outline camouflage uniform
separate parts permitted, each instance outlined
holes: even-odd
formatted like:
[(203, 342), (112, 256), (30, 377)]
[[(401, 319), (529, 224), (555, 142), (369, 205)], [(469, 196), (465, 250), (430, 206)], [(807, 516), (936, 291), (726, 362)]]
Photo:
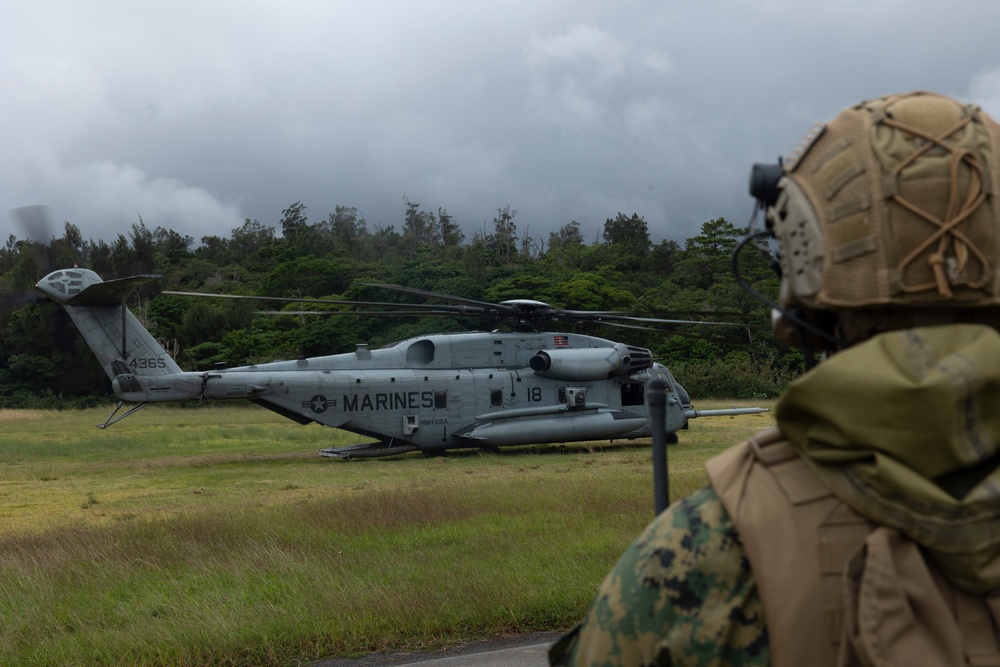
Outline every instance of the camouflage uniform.
[(770, 654), (763, 612), (750, 567), (739, 538), (714, 491), (709, 486), (671, 506), (653, 522), (627, 550), (602, 585), (583, 623), (554, 646), (549, 657), (553, 665), (567, 664), (605, 666), (626, 665), (770, 665)]

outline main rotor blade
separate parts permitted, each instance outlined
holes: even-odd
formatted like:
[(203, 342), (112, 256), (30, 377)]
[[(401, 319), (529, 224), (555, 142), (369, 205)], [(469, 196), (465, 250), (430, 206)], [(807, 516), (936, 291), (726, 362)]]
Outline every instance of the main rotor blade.
[(686, 332), (682, 331), (671, 331), (663, 330), (662, 333), (672, 336), (675, 336), (725, 345), (745, 345), (748, 341), (741, 337), (722, 335), (710, 335)]
[(641, 317), (610, 312), (586, 311), (571, 311), (555, 309), (548, 315), (557, 319), (569, 319), (584, 322), (597, 322), (601, 323), (622, 322), (637, 322), (657, 324), (725, 326), (736, 327), (763, 328), (770, 326), (768, 325), (747, 324), (739, 322), (722, 322), (701, 320)]
[(764, 324), (754, 324), (738, 322), (725, 322), (698, 320), (686, 320), (638, 317), (628, 316), (615, 317), (614, 319), (629, 321), (669, 324), (699, 325), (714, 326), (722, 326), (744, 328), (752, 328), (756, 329), (763, 328), (770, 328), (770, 325)]
[[(610, 327), (649, 331), (670, 336), (676, 336), (722, 344), (745, 344), (746, 340), (732, 336), (720, 335), (715, 335), (672, 329), (667, 329), (614, 322), (594, 322), (593, 324)], [(730, 329), (734, 334), (738, 333)]]
[[(293, 303), (302, 303), (332, 306), (351, 306), (357, 310), (292, 311), (262, 311), (262, 314), (293, 315), (443, 316), (516, 317), (521, 325), (529, 323), (532, 328), (543, 328), (542, 322), (548, 320), (561, 320), (574, 323), (586, 323), (665, 333), (678, 334), (673, 328), (665, 329), (658, 325), (666, 325), (671, 327), (699, 325), (749, 329), (768, 328), (770, 325), (687, 319), (641, 317), (625, 314), (629, 311), (593, 311), (556, 309), (541, 302), (530, 300), (514, 300), (502, 303), (493, 303), (393, 284), (373, 283), (360, 283), (365, 286), (446, 302), (445, 304), (424, 304), (290, 297), (276, 297), (164, 290), (163, 294), (170, 295)], [(391, 310), (362, 310), (365, 308), (378, 308)]]
[(610, 321), (593, 320), (589, 321), (582, 321), (582, 323), (593, 324), (610, 327), (659, 332), (664, 332), (664, 330), (653, 327), (638, 325), (633, 325)]
[[(332, 305), (369, 306), (392, 308), (407, 308), (433, 310), (440, 312), (445, 309), (450, 313), (467, 313), (469, 309), (457, 307), (451, 308), (447, 306), (428, 304), (402, 304), (387, 302), (381, 302), (323, 299), (303, 297), (274, 297), (251, 295), (240, 295), (183, 291), (163, 290), (161, 294), (182, 296), (205, 297), (245, 300), (270, 301), (288, 303), (310, 303)], [(468, 314), (482, 314), (472, 312)]]
[(510, 306), (461, 297), (393, 284), (367, 283), (361, 283), (367, 287), (374, 287), (427, 298), (432, 298), (456, 304), (494, 310), (507, 314), (516, 314), (520, 312), (517, 308)]
[(405, 310), (393, 311), (344, 310), (298, 310), (294, 311), (279, 310), (277, 311), (257, 311), (257, 314), (264, 315), (292, 315), (296, 316), (305, 315), (316, 315), (329, 316), (340, 315), (347, 316), (351, 315), (360, 316), (364, 315), (383, 316), (444, 316), (463, 315), (450, 310), (444, 310), (434, 311), (430, 310), (410, 311)]

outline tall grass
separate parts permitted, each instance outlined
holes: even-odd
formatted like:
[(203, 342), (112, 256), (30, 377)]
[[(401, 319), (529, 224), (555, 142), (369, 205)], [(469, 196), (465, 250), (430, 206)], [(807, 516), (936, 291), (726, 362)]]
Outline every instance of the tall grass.
[[(295, 426), (262, 410), (231, 408), (194, 410), (149, 409), (104, 432), (89, 426), (104, 420), (101, 411), (0, 414), (0, 664), (268, 665), (392, 648), (430, 648), (501, 633), (566, 628), (581, 617), (604, 574), (652, 515), (650, 452), (645, 444), (594, 443), (533, 448), (497, 455), (462, 452), (438, 458), (416, 456), (349, 462), (320, 459), (316, 450), (349, 437), (329, 429)], [(701, 463), (711, 454), (769, 422), (767, 416), (695, 420), (670, 452), (672, 496), (684, 495), (705, 483)]]

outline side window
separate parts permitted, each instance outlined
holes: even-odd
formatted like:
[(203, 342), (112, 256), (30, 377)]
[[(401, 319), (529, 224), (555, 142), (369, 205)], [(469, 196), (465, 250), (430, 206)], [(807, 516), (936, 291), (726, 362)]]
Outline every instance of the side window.
[(439, 390), (434, 392), (434, 409), (446, 409), (448, 404), (448, 396), (447, 391), (443, 390)]
[(491, 407), (499, 407), (503, 406), (503, 389), (491, 389)]
[(621, 397), (623, 406), (632, 406), (643, 405), (644, 401), (644, 383), (626, 383), (621, 386)]

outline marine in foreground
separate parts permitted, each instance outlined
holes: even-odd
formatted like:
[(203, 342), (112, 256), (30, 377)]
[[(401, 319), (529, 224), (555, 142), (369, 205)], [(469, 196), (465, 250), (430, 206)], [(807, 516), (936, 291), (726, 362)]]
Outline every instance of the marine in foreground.
[(750, 187), (766, 212), (767, 234), (778, 244), (782, 279), (780, 302), (773, 304), (778, 336), (825, 360), (792, 384), (776, 405), (777, 428), (760, 433), (707, 463), (710, 486), (663, 511), (629, 548), (601, 586), (583, 623), (554, 645), (549, 658), (553, 665), (1000, 665), (1000, 605), (1000, 454), (1000, 273), (1000, 127), (979, 108), (934, 94), (915, 93), (877, 98), (847, 109), (807, 140), (797, 154), (776, 165), (756, 165)]

